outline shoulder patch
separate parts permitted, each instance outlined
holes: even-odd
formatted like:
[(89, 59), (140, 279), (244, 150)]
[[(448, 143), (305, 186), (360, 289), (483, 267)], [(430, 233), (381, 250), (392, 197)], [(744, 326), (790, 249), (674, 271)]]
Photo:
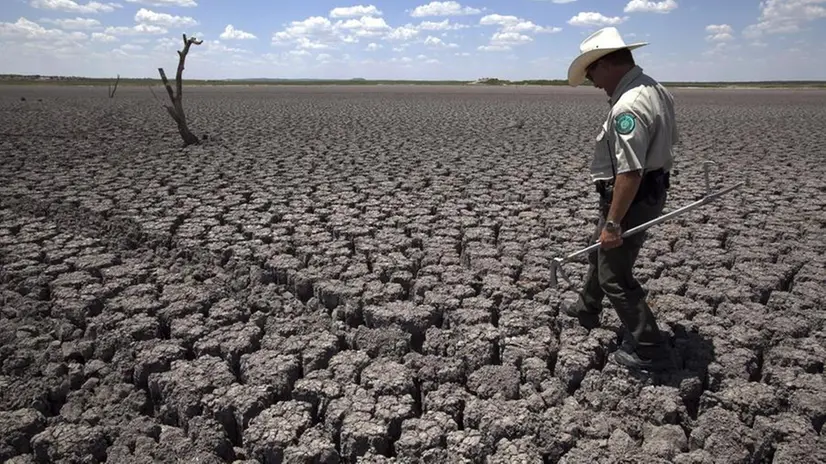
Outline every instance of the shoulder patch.
[(634, 129), (636, 125), (636, 118), (632, 113), (628, 112), (623, 112), (615, 117), (615, 126), (618, 133), (624, 135), (631, 133)]

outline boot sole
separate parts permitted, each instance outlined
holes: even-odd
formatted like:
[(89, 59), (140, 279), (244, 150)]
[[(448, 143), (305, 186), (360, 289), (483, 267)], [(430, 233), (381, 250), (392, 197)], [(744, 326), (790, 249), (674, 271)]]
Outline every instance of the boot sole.
[(612, 358), (618, 364), (628, 368), (644, 371), (659, 372), (671, 370), (676, 366), (672, 359), (668, 358), (641, 362), (634, 358), (632, 354), (622, 350), (614, 351)]

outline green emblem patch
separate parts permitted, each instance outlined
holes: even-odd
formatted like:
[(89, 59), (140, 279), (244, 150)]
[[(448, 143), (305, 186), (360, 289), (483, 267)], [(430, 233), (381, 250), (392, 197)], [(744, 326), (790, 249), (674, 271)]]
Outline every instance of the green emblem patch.
[(619, 134), (625, 135), (631, 133), (634, 129), (636, 124), (636, 120), (633, 114), (626, 112), (619, 115), (615, 118), (615, 123), (616, 129)]

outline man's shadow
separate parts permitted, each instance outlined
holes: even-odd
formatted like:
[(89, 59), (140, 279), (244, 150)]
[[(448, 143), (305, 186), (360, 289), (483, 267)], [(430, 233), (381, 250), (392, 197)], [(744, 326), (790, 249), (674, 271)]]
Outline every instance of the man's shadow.
[(687, 411), (692, 419), (696, 419), (698, 413), (700, 398), (703, 392), (708, 389), (709, 375), (709, 366), (716, 358), (714, 345), (711, 339), (679, 323), (670, 324), (673, 335), (668, 341), (673, 354), (674, 368), (662, 372), (631, 369), (627, 370), (631, 376), (641, 381), (658, 386), (668, 386), (676, 388), (685, 394), (684, 400)]

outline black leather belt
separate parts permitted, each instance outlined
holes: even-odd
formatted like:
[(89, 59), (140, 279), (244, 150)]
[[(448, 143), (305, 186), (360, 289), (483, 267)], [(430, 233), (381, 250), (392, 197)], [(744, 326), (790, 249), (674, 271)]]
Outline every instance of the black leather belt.
[[(662, 192), (669, 189), (670, 185), (670, 174), (661, 168), (649, 172), (644, 175), (642, 179), (636, 195), (631, 204), (633, 204), (645, 199), (658, 197)], [(597, 192), (604, 201), (610, 203), (612, 199), (614, 182), (600, 180), (595, 183)]]

